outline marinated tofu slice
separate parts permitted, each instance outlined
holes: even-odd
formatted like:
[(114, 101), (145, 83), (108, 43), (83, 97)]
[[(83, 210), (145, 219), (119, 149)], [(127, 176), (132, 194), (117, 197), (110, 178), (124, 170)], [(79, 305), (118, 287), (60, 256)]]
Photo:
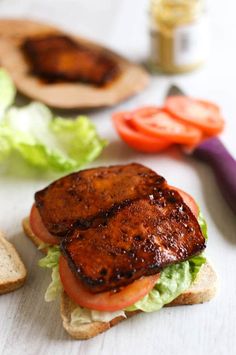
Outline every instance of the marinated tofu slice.
[(43, 222), (48, 231), (54, 235), (61, 236), (65, 236), (67, 232), (76, 227), (83, 228), (88, 228), (94, 223), (99, 223), (99, 220), (114, 213), (115, 210), (130, 201), (138, 198), (155, 195), (159, 189), (165, 187), (167, 184), (164, 178), (160, 176), (150, 169), (139, 164), (135, 164), (96, 168), (73, 173), (54, 182), (46, 188), (40, 191), (35, 194), (35, 201)]
[(26, 39), (22, 46), (23, 51), (31, 64), (33, 73), (51, 81), (63, 80), (73, 82), (83, 82), (100, 86), (105, 84), (115, 78), (119, 71), (118, 65), (111, 57), (104, 53), (93, 50), (81, 43), (75, 42), (70, 36), (51, 34), (43, 37), (34, 37)]
[(106, 218), (98, 225), (85, 230), (75, 229), (72, 234), (63, 240), (61, 245), (62, 251), (75, 274), (89, 291), (95, 293), (117, 289), (128, 284), (141, 277), (158, 273), (166, 266), (186, 260), (202, 252), (205, 247), (205, 239), (195, 217), (177, 192), (168, 188), (160, 188), (155, 197), (136, 199), (119, 208), (114, 215)]

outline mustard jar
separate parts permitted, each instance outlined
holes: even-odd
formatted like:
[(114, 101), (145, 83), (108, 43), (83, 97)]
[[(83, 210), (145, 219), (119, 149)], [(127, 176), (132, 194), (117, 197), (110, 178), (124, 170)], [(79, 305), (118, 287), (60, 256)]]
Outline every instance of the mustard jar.
[(208, 43), (208, 31), (207, 20), (205, 10), (205, 2), (202, 0), (151, 0), (150, 9), (150, 42), (151, 47), (150, 60), (150, 65), (153, 70), (157, 70), (169, 73), (180, 73), (190, 71), (203, 64), (206, 58)]

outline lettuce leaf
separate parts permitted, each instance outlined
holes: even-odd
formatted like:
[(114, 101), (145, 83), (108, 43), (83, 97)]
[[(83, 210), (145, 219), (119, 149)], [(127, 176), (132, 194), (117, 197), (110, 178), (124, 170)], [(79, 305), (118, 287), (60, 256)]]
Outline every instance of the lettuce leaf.
[[(59, 258), (61, 254), (60, 250), (60, 246), (57, 245), (55, 246), (48, 247), (47, 251), (47, 255), (39, 260), (38, 265), (43, 268), (52, 268), (57, 267), (59, 262)], [(47, 244), (42, 244), (45, 245)]]
[(106, 142), (99, 137), (93, 124), (84, 116), (80, 116), (75, 119), (65, 119), (58, 117), (53, 118), (52, 112), (44, 105), (40, 103), (34, 102), (22, 108), (12, 107), (7, 111), (0, 125), (0, 139), (3, 143), (0, 146), (0, 157), (3, 159), (11, 153), (17, 153), (28, 163), (32, 166), (45, 170), (50, 170), (62, 172), (72, 171), (78, 169), (86, 163), (90, 162), (100, 154)]
[(47, 289), (44, 297), (46, 302), (50, 302), (55, 300), (61, 293), (63, 289), (63, 288), (60, 277), (59, 270), (59, 266), (56, 266), (52, 268), (52, 276), (51, 274), (52, 280)]
[(15, 98), (16, 90), (12, 80), (11, 79), (11, 78), (5, 69), (1, 68), (0, 69), (0, 121), (5, 111), (13, 102)]
[(202, 233), (207, 241), (208, 237), (207, 224), (205, 218), (203, 216), (201, 211), (200, 210), (199, 208), (198, 222), (200, 226)]
[(206, 257), (202, 254), (194, 257), (193, 257), (190, 259), (188, 261), (190, 265), (190, 270), (192, 278), (192, 282), (196, 279), (197, 275), (200, 270), (201, 266), (206, 263), (207, 260)]
[(60, 277), (59, 270), (59, 258), (61, 254), (59, 246), (48, 247), (48, 251), (46, 256), (39, 260), (38, 265), (43, 268), (51, 268), (52, 270), (52, 274), (51, 276), (52, 280), (47, 289), (44, 297), (46, 302), (50, 302), (54, 300), (60, 295), (63, 288)]
[(128, 311), (141, 310), (145, 312), (150, 312), (157, 311), (163, 307), (164, 305), (169, 303), (190, 287), (200, 269), (201, 265), (205, 263), (206, 259), (203, 257), (195, 257), (190, 259), (192, 261), (187, 261), (166, 267), (161, 273), (161, 275), (153, 290), (148, 293), (145, 297), (126, 309)]

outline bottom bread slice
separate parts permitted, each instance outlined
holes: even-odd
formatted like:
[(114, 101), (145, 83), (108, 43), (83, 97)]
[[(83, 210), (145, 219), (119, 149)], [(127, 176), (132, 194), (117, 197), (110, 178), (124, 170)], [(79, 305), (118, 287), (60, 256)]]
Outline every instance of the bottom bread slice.
[[(210, 264), (208, 262), (202, 266), (198, 274), (196, 279), (189, 289), (179, 296), (169, 304), (165, 306), (191, 305), (206, 302), (213, 298), (217, 289), (217, 277), (216, 273)], [(77, 306), (67, 295), (64, 291), (61, 300), (61, 315), (63, 323), (63, 326), (70, 336), (76, 339), (83, 340), (91, 338), (109, 329), (113, 326), (126, 319), (123, 317), (118, 317), (109, 322), (95, 322), (84, 324), (77, 326), (71, 324), (71, 314)], [(43, 243), (33, 233), (30, 227), (28, 218), (23, 219), (23, 228), (27, 236), (33, 241), (36, 246), (39, 246)], [(134, 312), (126, 312), (127, 319), (128, 318), (142, 311), (136, 311)], [(46, 252), (43, 248), (41, 251)]]

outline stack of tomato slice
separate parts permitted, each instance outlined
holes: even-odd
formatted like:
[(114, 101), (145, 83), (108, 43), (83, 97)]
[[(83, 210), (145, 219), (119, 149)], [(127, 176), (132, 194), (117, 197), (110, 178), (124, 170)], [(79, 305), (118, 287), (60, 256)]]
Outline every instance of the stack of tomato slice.
[(181, 144), (193, 147), (197, 145), (203, 140), (209, 137), (217, 135), (223, 130), (224, 122), (219, 107), (213, 103), (184, 96), (172, 96), (166, 100), (163, 107), (150, 106), (141, 108), (130, 112), (120, 112), (113, 114), (113, 121), (116, 129), (120, 136), (128, 145), (137, 150), (144, 152), (158, 152), (163, 150), (173, 144)]

